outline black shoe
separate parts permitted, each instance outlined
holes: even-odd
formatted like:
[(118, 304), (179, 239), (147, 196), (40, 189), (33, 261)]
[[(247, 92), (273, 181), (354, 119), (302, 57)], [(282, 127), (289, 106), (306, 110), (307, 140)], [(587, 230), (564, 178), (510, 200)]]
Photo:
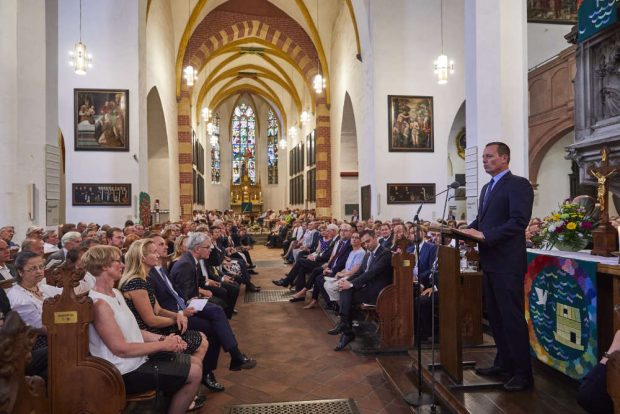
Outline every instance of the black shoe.
[(485, 376), (509, 376), (510, 372), (507, 371), (500, 367), (494, 366), (490, 366), (492, 367), (484, 368), (476, 368), (474, 372), (478, 375)]
[(527, 390), (533, 387), (533, 378), (529, 377), (518, 376), (514, 376), (503, 386), (506, 391), (516, 392), (523, 391)]
[(256, 268), (256, 265), (250, 265), (249, 264), (248, 269), (252, 269)]
[(337, 335), (342, 333), (343, 327), (343, 325), (340, 321), (336, 326), (327, 332), (330, 335)]
[(253, 292), (260, 292), (261, 288), (260, 287), (255, 285), (252, 283), (248, 283), (246, 286), (246, 291)]
[(281, 279), (277, 280), (272, 280), (272, 283), (277, 286), (283, 287), (287, 287), (288, 285), (286, 279)]
[(230, 367), (228, 368), (232, 371), (239, 371), (243, 369), (251, 369), (255, 367), (257, 363), (255, 359), (250, 358), (246, 357), (248, 356), (242, 355), (243, 359), (235, 361), (231, 360)]
[(344, 349), (347, 345), (355, 339), (355, 334), (351, 333), (343, 333), (341, 336), (339, 341), (337, 345), (334, 349), (334, 351), (340, 351)]
[(203, 376), (202, 383), (205, 387), (212, 391), (216, 392), (220, 392), (225, 390), (225, 387), (219, 383), (217, 381), (212, 371)]
[(252, 269), (250, 269), (249, 268), (248, 273), (253, 275), (257, 275), (260, 274), (256, 271)]

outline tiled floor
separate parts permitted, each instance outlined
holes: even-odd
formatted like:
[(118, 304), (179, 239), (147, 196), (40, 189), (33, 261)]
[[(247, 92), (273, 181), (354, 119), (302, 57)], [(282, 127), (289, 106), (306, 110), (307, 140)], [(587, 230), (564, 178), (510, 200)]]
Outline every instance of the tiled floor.
[[(257, 359), (258, 366), (250, 371), (232, 372), (227, 370), (229, 359), (228, 354), (222, 354), (219, 366), (215, 373), (217, 378), (226, 388), (225, 392), (217, 393), (207, 392), (207, 403), (200, 413), (219, 413), (226, 405), (269, 402), (340, 398), (353, 398), (362, 413), (411, 413), (407, 405), (389, 387), (373, 357), (357, 356), (348, 351), (334, 352), (338, 337), (325, 334), (333, 326), (322, 309), (304, 310), (303, 303), (244, 303), (241, 295), (237, 304), (239, 313), (231, 320), (241, 351)], [(268, 249), (258, 245), (252, 253), (260, 274), (254, 277), (255, 283), (267, 289), (275, 289), (270, 280), (282, 277), (290, 267), (283, 264), (280, 258), (281, 249)]]

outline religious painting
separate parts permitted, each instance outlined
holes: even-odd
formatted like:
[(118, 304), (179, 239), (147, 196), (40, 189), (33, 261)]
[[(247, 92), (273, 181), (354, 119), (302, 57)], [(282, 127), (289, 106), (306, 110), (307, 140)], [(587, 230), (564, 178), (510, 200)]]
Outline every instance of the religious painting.
[(465, 159), (465, 150), (467, 146), (466, 143), (466, 132), (464, 127), (457, 135), (455, 139), (456, 141), (457, 152), (460, 158)]
[(131, 206), (131, 184), (98, 184), (82, 183), (78, 184), (74, 183), (72, 186), (72, 206)]
[(598, 363), (597, 295), (596, 262), (585, 261), (564, 257), (528, 252), (528, 268), (525, 279), (524, 291), (525, 301), (525, 315), (528, 326), (530, 346), (537, 358), (544, 363), (574, 379), (580, 379)]
[(577, 0), (528, 0), (527, 5), (527, 21), (533, 23), (546, 23), (569, 24), (575, 24), (577, 21)]
[(419, 203), (423, 201), (426, 203), (435, 203), (435, 195), (436, 188), (434, 183), (427, 183), (421, 184), (417, 183), (415, 184), (387, 184), (387, 204), (412, 204)]
[(426, 96), (404, 96), (388, 95), (388, 120), (389, 152), (434, 152), (433, 104), (433, 98)]
[(129, 90), (78, 89), (74, 89), (74, 143), (76, 151), (129, 151), (129, 104), (128, 100)]

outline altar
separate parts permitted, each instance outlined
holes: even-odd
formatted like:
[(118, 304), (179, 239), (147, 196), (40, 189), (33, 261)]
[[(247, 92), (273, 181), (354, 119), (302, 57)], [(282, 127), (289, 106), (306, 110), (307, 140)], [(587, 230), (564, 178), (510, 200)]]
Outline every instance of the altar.
[(531, 352), (542, 362), (575, 379), (582, 378), (598, 361), (611, 342), (615, 331), (620, 328), (620, 316), (613, 310), (620, 302), (620, 268), (617, 258), (591, 255), (589, 251), (573, 252), (549, 250), (528, 249), (528, 270), (525, 277), (525, 310), (530, 338)]

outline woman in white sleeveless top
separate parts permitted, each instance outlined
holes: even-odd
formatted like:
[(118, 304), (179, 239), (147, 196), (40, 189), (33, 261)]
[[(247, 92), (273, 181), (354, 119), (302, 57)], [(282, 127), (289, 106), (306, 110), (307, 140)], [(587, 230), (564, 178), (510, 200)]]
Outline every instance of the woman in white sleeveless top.
[[(118, 248), (111, 246), (93, 246), (81, 257), (81, 266), (96, 278), (95, 285), (89, 294), (94, 303), (94, 322), (90, 327), (89, 344), (91, 354), (107, 360), (116, 366), (122, 374), (127, 394), (143, 392), (157, 387), (165, 393), (172, 395), (168, 413), (185, 413), (196, 395), (202, 376), (202, 366), (191, 362), (188, 354), (181, 353), (187, 345), (178, 335), (161, 336), (139, 329), (137, 322), (127, 306), (121, 293), (112, 287), (122, 276), (123, 265), (120, 259), (121, 253)], [(166, 360), (146, 356), (168, 351)]]

